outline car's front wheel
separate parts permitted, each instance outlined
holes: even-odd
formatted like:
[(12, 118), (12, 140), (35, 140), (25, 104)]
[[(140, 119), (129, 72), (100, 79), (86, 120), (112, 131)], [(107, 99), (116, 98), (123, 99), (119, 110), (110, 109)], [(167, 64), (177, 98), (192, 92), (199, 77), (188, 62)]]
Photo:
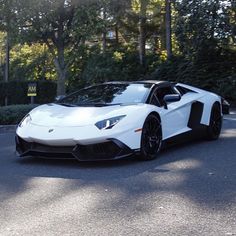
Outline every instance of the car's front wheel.
[(222, 118), (220, 106), (219, 104), (215, 103), (212, 107), (211, 113), (209, 126), (207, 128), (207, 139), (210, 140), (214, 140), (218, 139), (221, 131), (222, 123)]
[(159, 119), (156, 115), (152, 114), (150, 114), (146, 119), (143, 126), (142, 130), (141, 143), (141, 153), (140, 158), (143, 160), (151, 160), (157, 157), (157, 155), (161, 148), (162, 140), (162, 132), (161, 123)]

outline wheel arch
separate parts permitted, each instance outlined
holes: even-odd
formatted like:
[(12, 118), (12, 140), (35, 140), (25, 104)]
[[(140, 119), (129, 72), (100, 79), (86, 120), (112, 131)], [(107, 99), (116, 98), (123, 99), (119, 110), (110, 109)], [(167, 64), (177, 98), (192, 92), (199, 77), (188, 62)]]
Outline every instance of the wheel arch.
[(215, 106), (213, 105), (217, 105), (221, 112), (222, 115), (222, 112), (221, 105), (219, 101), (214, 101), (211, 105), (209, 110), (208, 123), (207, 125), (211, 124), (210, 123), (211, 114), (212, 108)]
[(157, 117), (158, 118), (160, 122), (161, 128), (162, 140), (163, 138), (163, 132), (162, 128), (163, 130), (162, 126), (162, 122), (161, 117), (158, 112), (154, 111), (150, 112), (147, 116), (148, 118), (149, 115), (153, 115)]
[(148, 114), (148, 116), (151, 115), (155, 115), (159, 120), (161, 123), (161, 118), (158, 112), (154, 111), (152, 111), (152, 112)]
[(212, 106), (213, 107), (216, 103), (217, 107), (218, 105), (221, 110), (221, 103), (219, 101), (215, 101)]
[[(208, 96), (205, 96), (199, 99), (198, 101), (203, 103), (204, 105), (203, 112), (201, 120), (201, 124), (205, 125), (209, 125), (211, 113), (212, 107), (215, 105), (213, 104), (217, 104), (217, 107), (218, 105), (221, 111), (221, 101), (219, 96), (211, 93), (207, 93)], [(222, 111), (221, 112), (222, 114)]]

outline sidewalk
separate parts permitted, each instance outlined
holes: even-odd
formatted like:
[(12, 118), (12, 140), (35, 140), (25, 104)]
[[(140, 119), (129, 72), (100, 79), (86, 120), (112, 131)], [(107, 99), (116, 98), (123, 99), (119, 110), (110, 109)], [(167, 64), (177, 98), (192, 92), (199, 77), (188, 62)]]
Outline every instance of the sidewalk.
[(231, 110), (229, 115), (224, 115), (224, 119), (227, 120), (231, 120), (236, 121), (236, 109), (232, 110)]
[(17, 125), (0, 125), (0, 133), (11, 132), (15, 132)]

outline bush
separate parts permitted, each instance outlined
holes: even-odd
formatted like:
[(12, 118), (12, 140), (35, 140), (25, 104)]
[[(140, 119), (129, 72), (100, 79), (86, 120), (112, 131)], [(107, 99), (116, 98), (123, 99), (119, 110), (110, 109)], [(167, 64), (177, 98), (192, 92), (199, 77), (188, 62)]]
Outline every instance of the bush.
[(0, 125), (7, 125), (18, 124), (28, 112), (37, 106), (37, 105), (33, 104), (35, 105), (14, 105), (2, 107), (0, 107)]

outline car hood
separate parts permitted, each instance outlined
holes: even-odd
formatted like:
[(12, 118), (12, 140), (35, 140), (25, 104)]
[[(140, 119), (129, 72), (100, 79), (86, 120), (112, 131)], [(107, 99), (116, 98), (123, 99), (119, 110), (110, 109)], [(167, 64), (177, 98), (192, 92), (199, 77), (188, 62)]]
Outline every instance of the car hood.
[(36, 125), (43, 126), (66, 127), (79, 126), (83, 126), (92, 125), (99, 121), (117, 116), (124, 115), (128, 115), (137, 111), (141, 109), (146, 104), (128, 105), (119, 105), (100, 107), (67, 107), (62, 105), (56, 104), (45, 104), (47, 105), (42, 105), (36, 108), (29, 113), (32, 119), (31, 123)]

